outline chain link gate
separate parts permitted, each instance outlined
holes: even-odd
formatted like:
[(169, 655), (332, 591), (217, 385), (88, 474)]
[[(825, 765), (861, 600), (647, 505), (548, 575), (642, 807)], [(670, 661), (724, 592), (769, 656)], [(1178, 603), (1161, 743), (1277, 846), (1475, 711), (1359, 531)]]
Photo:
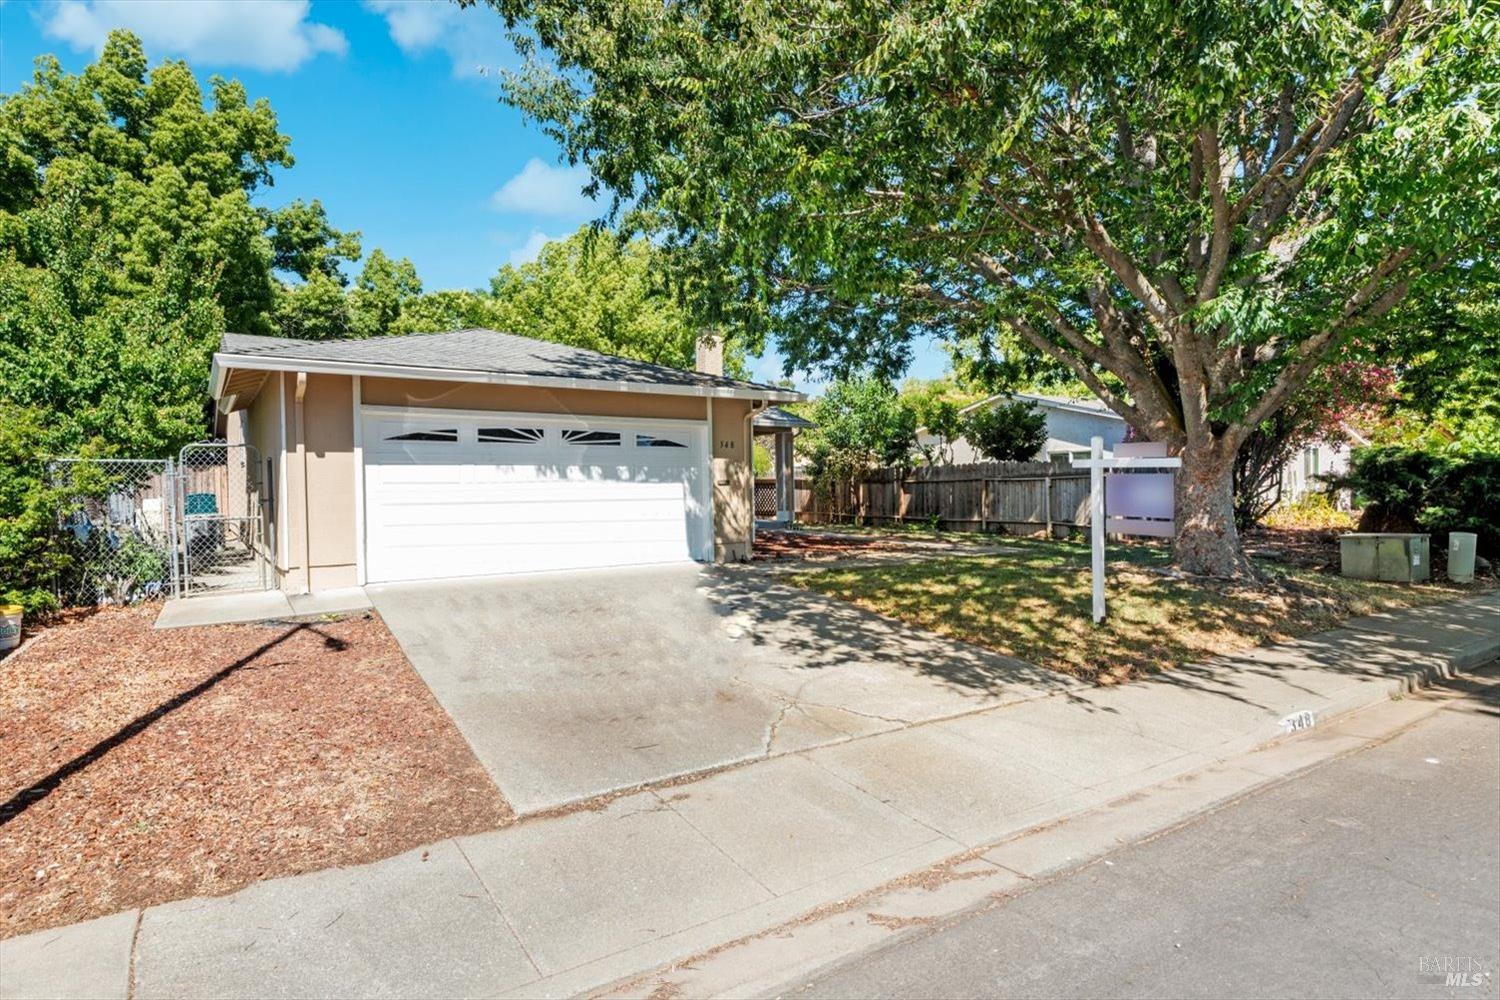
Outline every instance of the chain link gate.
[(219, 592), (266, 590), (272, 585), (274, 550), (265, 530), (263, 507), (265, 499), (258, 451), (249, 445), (212, 442), (183, 446), (175, 472), (176, 547), (179, 554), (178, 595), (184, 597)]

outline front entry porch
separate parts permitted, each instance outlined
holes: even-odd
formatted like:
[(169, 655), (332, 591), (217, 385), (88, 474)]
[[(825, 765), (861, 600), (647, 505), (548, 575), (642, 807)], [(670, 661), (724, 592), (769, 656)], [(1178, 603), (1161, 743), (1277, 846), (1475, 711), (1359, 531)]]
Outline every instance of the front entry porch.
[(790, 525), (794, 519), (796, 510), (794, 440), (796, 432), (816, 426), (809, 421), (779, 407), (771, 407), (755, 416), (752, 426), (757, 443), (766, 446), (772, 458), (772, 477), (756, 477), (754, 493), (754, 514), (759, 526)]

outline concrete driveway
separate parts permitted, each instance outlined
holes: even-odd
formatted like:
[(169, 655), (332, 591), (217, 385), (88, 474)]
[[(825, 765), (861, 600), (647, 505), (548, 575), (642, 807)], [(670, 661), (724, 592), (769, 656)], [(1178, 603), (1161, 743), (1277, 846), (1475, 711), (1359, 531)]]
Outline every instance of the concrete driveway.
[(519, 814), (533, 813), (613, 791), (748, 760), (819, 746), (1039, 696), (1077, 684), (1033, 665), (909, 629), (851, 606), (778, 583), (762, 569), (687, 565), (368, 587), (369, 596), (413, 663)]

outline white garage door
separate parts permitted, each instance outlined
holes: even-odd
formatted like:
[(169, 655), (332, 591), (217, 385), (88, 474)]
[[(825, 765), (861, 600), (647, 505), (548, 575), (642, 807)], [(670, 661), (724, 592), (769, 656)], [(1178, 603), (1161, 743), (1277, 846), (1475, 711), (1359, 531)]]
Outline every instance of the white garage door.
[(629, 420), (427, 410), (394, 410), (370, 407), (363, 412), (366, 579), (379, 582), (659, 563), (712, 557), (706, 426), (704, 422)]

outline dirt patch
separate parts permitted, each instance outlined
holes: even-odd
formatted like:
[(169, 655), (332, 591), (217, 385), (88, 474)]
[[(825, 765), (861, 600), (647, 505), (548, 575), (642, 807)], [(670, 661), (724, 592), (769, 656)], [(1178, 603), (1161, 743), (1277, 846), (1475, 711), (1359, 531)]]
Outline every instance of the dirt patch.
[(1349, 529), (1284, 527), (1280, 528), (1257, 526), (1244, 532), (1243, 541), (1246, 552), (1254, 558), (1319, 571), (1337, 573), (1339, 566), (1339, 536), (1348, 533)]
[(154, 631), (155, 605), (67, 618), (0, 663), (0, 938), (182, 897), (224, 894), (257, 880), (376, 860), (425, 843), (506, 824), (514, 814), (378, 617), (370, 614), (323, 622), (264, 624)]
[(910, 548), (909, 544), (899, 539), (832, 534), (818, 534), (769, 530), (757, 530), (753, 550), (753, 562), (800, 560), (828, 561), (880, 552), (899, 551)]

